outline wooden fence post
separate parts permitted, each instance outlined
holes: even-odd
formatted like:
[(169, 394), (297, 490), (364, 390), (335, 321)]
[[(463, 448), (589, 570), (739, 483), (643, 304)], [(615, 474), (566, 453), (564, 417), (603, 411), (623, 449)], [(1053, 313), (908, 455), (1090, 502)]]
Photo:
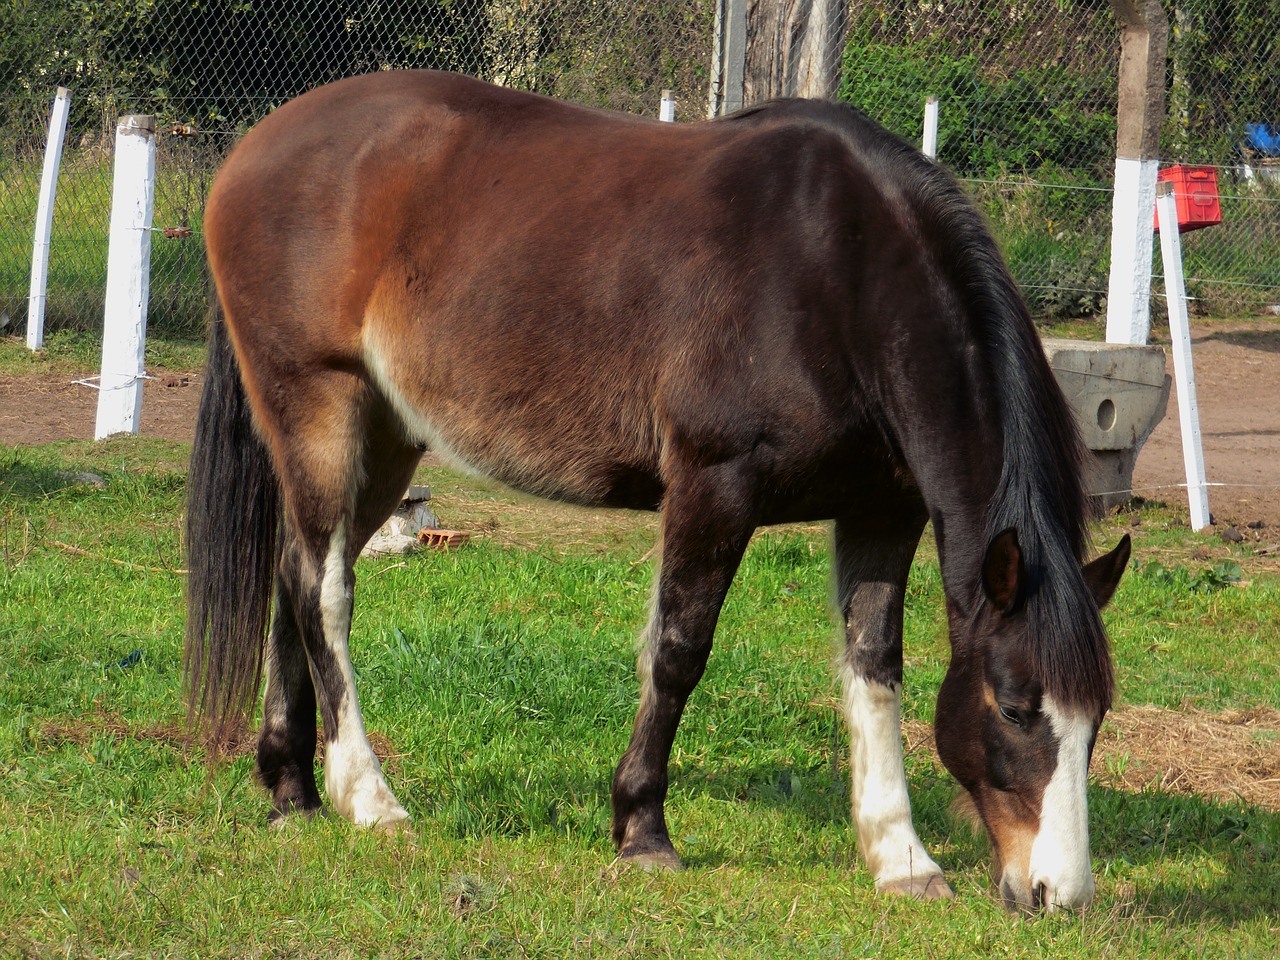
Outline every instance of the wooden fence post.
[(747, 0), (718, 0), (715, 11), (711, 73), (708, 101), (708, 118), (726, 115), (741, 109), (744, 104), (744, 71), (746, 44)]
[(1146, 344), (1150, 327), (1149, 306), (1153, 244), (1152, 228), (1159, 155), (1159, 135), (1164, 112), (1168, 23), (1160, 0), (1110, 0), (1122, 29), (1116, 167), (1113, 202), (1111, 259), (1107, 309), (1107, 342)]

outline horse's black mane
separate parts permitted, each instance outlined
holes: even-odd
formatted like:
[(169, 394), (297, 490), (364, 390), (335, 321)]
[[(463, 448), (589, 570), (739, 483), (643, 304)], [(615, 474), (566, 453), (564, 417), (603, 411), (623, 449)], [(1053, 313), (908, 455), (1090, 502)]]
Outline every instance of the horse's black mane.
[(987, 540), (1011, 526), (1018, 534), (1027, 578), (1024, 593), (1034, 657), (1047, 692), (1062, 704), (1108, 707), (1114, 679), (1105, 633), (1079, 567), (1089, 546), (1089, 514), (1082, 476), (1086, 452), (1072, 413), (1055, 380), (1025, 304), (984, 219), (952, 175), (851, 106), (819, 101), (776, 101), (755, 111), (802, 117), (842, 131), (866, 172), (907, 198), (926, 240), (938, 253), (937, 264), (956, 288), (969, 312), (965, 320), (983, 348), (1003, 432), (1003, 465), (999, 483), (988, 507)]

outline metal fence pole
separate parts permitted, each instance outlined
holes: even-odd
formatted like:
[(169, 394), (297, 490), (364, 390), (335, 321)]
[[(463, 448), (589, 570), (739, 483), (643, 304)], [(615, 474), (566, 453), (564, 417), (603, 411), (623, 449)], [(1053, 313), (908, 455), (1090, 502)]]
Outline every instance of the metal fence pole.
[(58, 87), (51, 115), (35, 223), (30, 284), (28, 302), (27, 344), (32, 351), (38, 350), (43, 346), (51, 231), (56, 191), (71, 95), (67, 87)]
[(139, 433), (149, 287), (149, 267), (155, 192), (156, 122), (153, 116), (124, 116), (117, 127), (104, 323), (103, 348), (95, 440), (120, 432)]

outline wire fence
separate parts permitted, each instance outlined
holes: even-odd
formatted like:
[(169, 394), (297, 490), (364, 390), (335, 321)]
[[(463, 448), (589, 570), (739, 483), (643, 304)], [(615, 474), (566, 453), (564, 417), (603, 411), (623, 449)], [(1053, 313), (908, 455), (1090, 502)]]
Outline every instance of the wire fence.
[[(276, 106), (316, 85), (371, 70), (418, 68), (456, 70), (504, 84), (617, 110), (656, 115), (663, 88), (675, 91), (678, 121), (705, 116), (713, 10), (704, 0), (662, 0), (638, 4), (582, 0), (265, 0), (252, 4), (229, 0), (91, 0), (73, 5), (57, 0), (33, 0), (1, 12), (0, 69), (0, 323), (8, 316), (13, 331), (25, 316), (34, 220), (49, 110), (57, 85), (70, 87), (73, 98), (50, 250), (46, 327), (91, 327), (102, 321), (111, 191), (111, 155), (116, 119), (125, 113), (152, 114), (160, 118), (149, 324), (192, 335), (201, 331), (205, 312), (201, 221), (203, 199), (218, 163), (241, 133)], [(163, 227), (191, 227), (189, 236), (165, 237)]]
[[(665, 88), (674, 91), (677, 121), (701, 120), (711, 108), (736, 106), (732, 91), (742, 90), (748, 102), (779, 94), (833, 93), (919, 143), (926, 96), (940, 98), (939, 157), (962, 177), (984, 208), (1034, 312), (1050, 318), (1099, 315), (1106, 297), (1116, 125), (1118, 26), (1107, 0), (1005, 3), (923, 0), (449, 0), (100, 0), (29, 0), (0, 12), (0, 326), (18, 331), (25, 317), (36, 203), (49, 109), (58, 84), (72, 88), (72, 111), (55, 209), (47, 307), (48, 326), (91, 328), (101, 322), (114, 128), (123, 113), (158, 116), (156, 228), (189, 227), (153, 242), (150, 323), (174, 332), (199, 333), (205, 316), (201, 210), (216, 164), (243, 131), (283, 101), (321, 83), (372, 69), (446, 68), (585, 103), (654, 116)], [(1280, 313), (1280, 129), (1280, 40), (1280, 0), (1201, 1), (1170, 5), (1169, 107), (1162, 141), (1167, 163), (1207, 165), (1216, 171), (1223, 223), (1183, 237), (1189, 290), (1200, 313)], [(745, 36), (731, 36), (726, 12), (737, 1), (747, 5)], [(728, 59), (735, 45), (743, 51), (736, 76)]]
[[(1119, 30), (1108, 2), (983, 4), (883, 0), (851, 5), (841, 95), (904, 136), (919, 140), (925, 96), (940, 97), (939, 158), (963, 177), (986, 210), (1008, 260), (1036, 313), (1044, 317), (1096, 316), (1104, 310), (1107, 291), (1116, 128)], [(1197, 313), (1280, 314), (1280, 140), (1267, 140), (1280, 129), (1280, 44), (1274, 24), (1280, 21), (1280, 2), (1242, 0), (1236, 4), (1184, 3), (1169, 6), (1168, 107), (1162, 134), (1162, 176), (1174, 164), (1210, 167), (1215, 171), (1222, 225), (1186, 233), (1182, 241), (1189, 293)], [(1154, 275), (1162, 275), (1157, 244)]]

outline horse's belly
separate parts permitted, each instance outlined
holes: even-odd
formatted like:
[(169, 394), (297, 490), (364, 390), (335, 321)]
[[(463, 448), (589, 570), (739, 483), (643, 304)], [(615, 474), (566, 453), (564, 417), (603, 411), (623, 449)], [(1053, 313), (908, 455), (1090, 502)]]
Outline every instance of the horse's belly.
[(437, 379), (416, 364), (388, 361), (384, 352), (366, 349), (365, 359), (378, 392), (394, 411), (409, 441), (422, 445), (454, 467), (542, 497), (584, 505), (652, 510), (660, 505), (663, 489), (650, 419), (637, 411), (625, 412), (619, 404), (590, 404), (580, 396), (558, 395), (543, 389), (516, 399), (481, 375), (483, 371), (454, 370), (448, 380)]
[(621, 452), (615, 452), (607, 442), (597, 446), (572, 445), (498, 428), (481, 437), (468, 429), (446, 429), (415, 430), (416, 438), (446, 462), (469, 473), (493, 479), (513, 488), (548, 499), (586, 506), (658, 510), (663, 494), (663, 483), (655, 468)]

